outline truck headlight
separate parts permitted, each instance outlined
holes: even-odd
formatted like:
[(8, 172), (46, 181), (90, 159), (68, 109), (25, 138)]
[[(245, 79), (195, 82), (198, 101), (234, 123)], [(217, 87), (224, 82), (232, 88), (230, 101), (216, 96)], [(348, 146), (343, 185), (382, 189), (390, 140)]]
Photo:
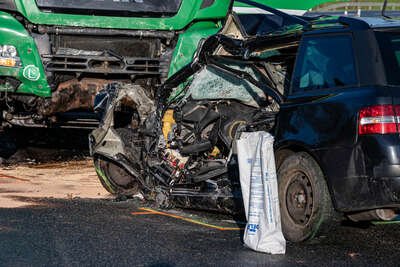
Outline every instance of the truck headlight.
[(11, 45), (0, 45), (0, 66), (13, 67), (20, 65), (20, 59), (19, 59), (16, 47)]
[(5, 45), (1, 48), (3, 49), (0, 48), (1, 51), (2, 49), (2, 54), (1, 52), (2, 57), (14, 58), (17, 57), (17, 51), (15, 47), (11, 45)]

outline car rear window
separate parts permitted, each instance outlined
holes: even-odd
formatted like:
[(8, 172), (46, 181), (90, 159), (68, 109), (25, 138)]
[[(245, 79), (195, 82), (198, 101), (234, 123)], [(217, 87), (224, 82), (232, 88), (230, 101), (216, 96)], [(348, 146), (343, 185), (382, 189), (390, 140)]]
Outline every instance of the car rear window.
[(387, 83), (390, 85), (400, 85), (400, 31), (396, 32), (388, 31), (377, 31), (376, 34), (377, 39), (380, 49), (383, 60), (386, 75), (387, 79)]
[(292, 86), (292, 93), (302, 92), (316, 90), (349, 86), (357, 84), (357, 78), (352, 43), (352, 39), (350, 35), (335, 35), (331, 36), (305, 37), (302, 42), (299, 54), (296, 63)]

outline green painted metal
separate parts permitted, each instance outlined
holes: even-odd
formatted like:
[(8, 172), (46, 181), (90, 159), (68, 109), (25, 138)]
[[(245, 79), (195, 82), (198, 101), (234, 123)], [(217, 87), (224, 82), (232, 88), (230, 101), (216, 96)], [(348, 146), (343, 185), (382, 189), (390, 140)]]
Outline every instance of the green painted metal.
[(161, 18), (139, 17), (124, 17), (102, 16), (79, 15), (56, 13), (45, 13), (38, 9), (34, 0), (15, 0), (18, 11), (29, 21), (36, 24), (67, 26), (96, 27), (101, 28), (126, 29), (161, 30), (182, 30), (193, 21), (197, 20), (220, 19), (226, 17), (231, 0), (219, 0), (209, 7), (201, 9), (202, 0), (187, 0), (183, 1), (177, 14), (172, 17)]
[[(350, 0), (333, 0), (329, 1), (325, 0), (300, 0), (302, 1), (296, 0), (254, 0), (252, 1), (256, 2), (275, 8), (280, 9), (301, 10), (308, 10), (321, 4), (327, 3), (330, 2), (345, 2)], [(247, 5), (237, 2), (235, 2), (235, 6), (240, 7), (246, 7)]]
[(178, 42), (174, 52), (172, 60), (170, 66), (169, 76), (173, 75), (177, 71), (184, 66), (190, 63), (197, 48), (200, 40), (218, 32), (221, 27), (220, 23), (215, 23), (207, 21), (195, 23), (186, 31), (179, 36)]
[[(11, 67), (0, 67), (0, 75), (15, 77), (22, 82), (17, 91), (19, 93), (34, 94), (43, 97), (47, 97), (51, 95), (51, 90), (49, 85), (48, 85), (44, 70), (39, 53), (33, 39), (22, 25), (14, 17), (9, 14), (4, 12), (0, 12), (0, 45), (12, 45), (16, 47), (23, 66), (10, 68)], [(40, 76), (37, 81), (30, 80), (24, 77), (23, 72), (24, 68), (30, 65), (36, 66), (39, 70)], [(0, 88), (0, 90), (10, 90), (11, 88), (7, 85)]]
[[(169, 77), (191, 61), (201, 39), (216, 33), (222, 26), (222, 22), (226, 16), (231, 5), (231, 0), (217, 0), (211, 6), (201, 9), (203, 0), (184, 0), (178, 12), (175, 16), (163, 18), (98, 16), (46, 13), (39, 10), (34, 0), (14, 0), (20, 14), (33, 24), (44, 25), (69, 26), (120, 29), (145, 30), (162, 30), (175, 31), (179, 36), (170, 66)], [(0, 76), (16, 77), (21, 83), (16, 93), (32, 94), (43, 97), (51, 97), (51, 89), (47, 82), (41, 59), (34, 41), (21, 23), (8, 13), (0, 11), (0, 44), (14, 45), (17, 49), (21, 60), (22, 66), (14, 68), (0, 67)], [(278, 8), (302, 9), (327, 1), (315, 0), (304, 1), (274, 0), (256, 0), (260, 2)], [(23, 77), (24, 68), (32, 64), (39, 69), (40, 77), (36, 82)], [(0, 86), (0, 91), (9, 91), (14, 89), (7, 85)], [(236, 3), (237, 7), (243, 5)]]
[[(139, 30), (163, 30), (176, 31), (179, 35), (178, 43), (171, 62), (170, 75), (172, 74), (191, 61), (193, 55), (197, 47), (199, 40), (215, 33), (221, 28), (222, 21), (226, 16), (231, 4), (231, 0), (219, 0), (209, 7), (201, 9), (202, 0), (191, 1), (189, 0), (184, 0), (179, 11), (175, 16), (168, 18), (119, 17), (78, 15), (45, 13), (40, 11), (33, 0), (15, 0), (18, 11), (28, 20), (33, 23), (43, 25), (69, 26), (90, 27)], [(22, 24), (21, 24), (9, 14), (4, 12), (0, 12), (0, 44), (5, 44), (14, 45), (17, 49), (23, 65), (17, 68), (0, 67), (0, 75), (14, 77), (22, 82), (17, 92), (22, 93), (32, 94), (43, 97), (51, 97), (51, 89), (47, 82), (43, 66), (34, 41)], [(39, 68), (40, 78), (36, 81), (31, 81), (24, 77), (23, 72), (24, 68), (29, 65), (33, 65)], [(9, 91), (13, 89), (6, 84), (0, 87), (0, 91)]]
[(96, 166), (95, 165), (95, 170), (98, 175), (102, 180), (103, 182), (104, 180), (104, 184), (107, 188), (110, 193), (115, 193), (115, 191), (112, 186), (109, 180), (105, 174), (103, 173), (101, 169)]
[(373, 221), (372, 224), (376, 225), (380, 225), (395, 224), (400, 224), (400, 221), (399, 220), (395, 220), (393, 221)]

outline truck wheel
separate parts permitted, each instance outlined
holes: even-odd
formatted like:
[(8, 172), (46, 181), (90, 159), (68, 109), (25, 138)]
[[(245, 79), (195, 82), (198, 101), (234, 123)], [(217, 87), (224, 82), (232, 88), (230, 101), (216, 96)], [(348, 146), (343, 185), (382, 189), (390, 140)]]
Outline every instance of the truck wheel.
[(335, 214), (327, 185), (323, 173), (315, 160), (307, 153), (301, 152), (292, 155), (286, 158), (281, 165), (278, 171), (278, 182), (282, 227), (283, 233), (286, 239), (293, 242), (301, 242), (312, 238), (330, 229), (332, 225)]
[(106, 161), (102, 159), (95, 157), (94, 162), (95, 168), (100, 181), (104, 188), (109, 192), (116, 195), (131, 196), (139, 192), (139, 185), (136, 179), (121, 167), (114, 163)]

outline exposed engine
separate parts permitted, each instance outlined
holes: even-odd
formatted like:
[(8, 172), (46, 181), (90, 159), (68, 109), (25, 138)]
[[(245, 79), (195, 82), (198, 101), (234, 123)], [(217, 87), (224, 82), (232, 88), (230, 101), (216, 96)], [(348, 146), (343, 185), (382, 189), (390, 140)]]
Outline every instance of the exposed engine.
[[(233, 201), (235, 192), (240, 195), (240, 186), (236, 163), (236, 157), (232, 148), (233, 142), (239, 132), (250, 128), (268, 130), (272, 128), (275, 114), (269, 111), (262, 111), (254, 107), (248, 106), (236, 101), (225, 100), (215, 101), (200, 101), (188, 100), (169, 107), (164, 114), (162, 122), (162, 134), (159, 138), (158, 147), (159, 155), (162, 160), (160, 164), (156, 164), (150, 167), (152, 174), (158, 177), (160, 181), (165, 181), (165, 184), (174, 185), (171, 195), (177, 205), (201, 208), (203, 203), (199, 200), (199, 194), (214, 195), (214, 203), (208, 203), (207, 208), (219, 209), (223, 206), (225, 210), (235, 205)], [(188, 193), (193, 197), (187, 197)], [(225, 203), (220, 205), (221, 201)]]
[[(266, 113), (262, 114), (258, 109), (240, 103), (235, 101), (192, 101), (180, 103), (165, 112), (163, 119), (163, 134), (160, 138), (159, 147), (162, 151), (161, 154), (167, 166), (166, 170), (171, 178), (169, 182), (176, 183), (198, 183), (219, 176), (228, 172), (227, 166), (230, 156), (233, 141), (238, 131), (243, 130), (258, 121), (271, 119), (271, 113)], [(271, 125), (265, 124), (263, 125), (267, 130)]]

